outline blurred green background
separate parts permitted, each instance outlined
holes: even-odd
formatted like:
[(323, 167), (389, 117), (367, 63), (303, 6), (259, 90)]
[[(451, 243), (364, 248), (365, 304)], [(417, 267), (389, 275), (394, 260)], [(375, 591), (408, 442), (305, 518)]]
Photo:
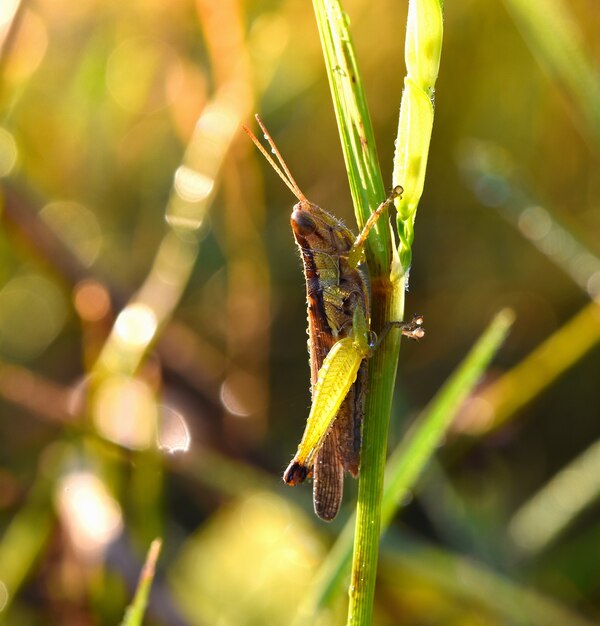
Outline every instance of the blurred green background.
[[(1, 0), (0, 25), (0, 622), (8, 624), (115, 625), (123, 616), (151, 539), (162, 536), (163, 548), (145, 624), (290, 624), (320, 564), (354, 504), (356, 484), (347, 484), (341, 518), (326, 526), (312, 515), (309, 486), (290, 490), (279, 479), (300, 438), (310, 403), (303, 277), (288, 222), (293, 199), (239, 128), (260, 112), (306, 196), (356, 228), (312, 8), (301, 0), (277, 2), (197, 1)], [(600, 293), (600, 80), (600, 12), (595, 0), (540, 2), (468, 0), (445, 5), (445, 33), (427, 178), (418, 216), (407, 311), (425, 315), (427, 339), (403, 345), (390, 439), (393, 447), (500, 308), (513, 307), (516, 325), (475, 396), (461, 409), (446, 441), (382, 544), (374, 623), (412, 625), (591, 624), (600, 619), (600, 527), (596, 502), (600, 487), (599, 307), (593, 301)], [(347, 0), (347, 8), (370, 107), (385, 181), (390, 181), (404, 69), (405, 2)], [(327, 612), (304, 623), (343, 623), (344, 590)]]

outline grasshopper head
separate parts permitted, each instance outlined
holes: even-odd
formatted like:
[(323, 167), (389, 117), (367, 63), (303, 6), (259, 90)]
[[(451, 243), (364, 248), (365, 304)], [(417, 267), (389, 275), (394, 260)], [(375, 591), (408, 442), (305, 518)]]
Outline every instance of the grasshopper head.
[(309, 237), (317, 231), (320, 225), (320, 220), (317, 214), (318, 211), (322, 211), (317, 206), (307, 201), (301, 201), (296, 204), (293, 209), (290, 220), (294, 234), (303, 238)]
[(318, 206), (306, 200), (302, 200), (294, 206), (290, 220), (295, 239), (302, 250), (310, 249), (318, 251), (329, 251), (333, 254), (337, 252), (345, 252), (350, 249), (353, 241), (353, 236), (339, 220)]

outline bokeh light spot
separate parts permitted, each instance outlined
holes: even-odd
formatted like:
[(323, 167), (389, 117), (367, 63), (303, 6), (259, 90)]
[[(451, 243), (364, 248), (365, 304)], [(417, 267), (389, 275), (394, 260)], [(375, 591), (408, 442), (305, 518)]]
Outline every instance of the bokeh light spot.
[(492, 404), (487, 400), (480, 396), (475, 395), (465, 401), (460, 410), (452, 425), (452, 431), (475, 436), (486, 432), (494, 422), (495, 414)]
[(180, 60), (172, 49), (161, 40), (149, 37), (135, 37), (120, 44), (112, 53), (108, 61), (106, 73), (106, 84), (111, 95), (122, 108), (133, 113), (152, 113), (164, 108), (177, 96), (183, 84), (183, 72)]
[(18, 154), (16, 141), (11, 133), (4, 128), (0, 127), (0, 177), (4, 177), (10, 174), (16, 163)]
[(125, 343), (135, 347), (142, 347), (148, 344), (152, 340), (157, 328), (157, 320), (153, 310), (145, 304), (139, 303), (134, 303), (126, 307), (119, 315), (115, 323), (115, 331), (119, 339)]
[(227, 411), (236, 416), (241, 417), (247, 417), (255, 413), (257, 409), (257, 404), (260, 400), (256, 392), (259, 386), (256, 378), (252, 375), (240, 370), (230, 374), (222, 384), (220, 395), (221, 401)]
[(214, 187), (214, 179), (192, 169), (186, 166), (180, 166), (175, 173), (174, 182), (175, 190), (182, 199), (188, 202), (198, 202), (203, 200), (208, 197)]
[[(240, 508), (241, 527), (248, 535), (248, 539), (260, 543), (265, 544), (265, 548), (282, 542), (286, 534), (287, 524), (290, 520), (291, 512), (284, 500), (265, 492), (250, 495)], [(278, 520), (279, 523), (259, 525), (256, 524), (256, 512), (259, 508), (262, 516), (266, 519)]]
[(0, 4), (0, 35), (4, 35), (2, 29), (7, 28), (13, 19), (21, 0), (3, 0)]
[(153, 301), (153, 292), (156, 292), (162, 304), (164, 300), (163, 294), (171, 290), (165, 290), (165, 286), (176, 286), (181, 284), (183, 276), (187, 276), (196, 257), (197, 246), (192, 245), (178, 237), (177, 233), (171, 232), (166, 235), (161, 243), (155, 262), (153, 270), (154, 277), (149, 278), (149, 280), (155, 279), (155, 283), (150, 290), (144, 290), (144, 293), (149, 295), (148, 300)]
[[(15, 41), (9, 58), (4, 69), (4, 78), (9, 82), (18, 82), (26, 80), (36, 71), (43, 59), (48, 45), (48, 34), (46, 26), (42, 18), (36, 13), (28, 9), (24, 13), (21, 25), (17, 31)], [(4, 5), (5, 0), (1, 0), (0, 5)]]
[[(210, 616), (219, 615), (219, 623), (281, 624), (290, 622), (294, 607), (298, 606), (310, 585), (318, 565), (322, 561), (324, 553), (319, 534), (303, 512), (272, 493), (249, 492), (242, 501), (234, 501), (215, 514), (182, 549), (177, 563), (173, 565), (171, 578), (175, 595), (186, 616), (200, 616), (193, 623), (216, 623)], [(211, 605), (207, 611), (197, 613), (199, 594), (210, 599)], [(210, 562), (209, 568), (199, 566), (199, 562)], [(237, 601), (231, 602), (232, 593)]]
[(185, 419), (182, 415), (171, 407), (163, 404), (160, 408), (159, 421), (157, 432), (157, 446), (161, 450), (171, 454), (188, 451), (191, 443), (191, 435)]
[(529, 239), (535, 241), (539, 241), (548, 235), (552, 227), (552, 220), (547, 211), (541, 207), (537, 206), (531, 206), (523, 210), (518, 219), (518, 225), (521, 232)]
[(284, 16), (277, 12), (266, 12), (260, 15), (253, 21), (249, 35), (249, 43), (253, 53), (260, 61), (257, 65), (257, 71), (264, 71), (268, 68), (272, 72), (275, 65), (275, 60), (280, 58), (290, 38), (290, 22)]
[(584, 286), (588, 291), (593, 298), (594, 296), (593, 292), (589, 289), (591, 280), (593, 279), (594, 275), (600, 273), (600, 259), (587, 251), (582, 251), (580, 248), (576, 255), (575, 253), (569, 263), (571, 273), (580, 285)]
[(75, 549), (85, 558), (92, 560), (100, 558), (109, 543), (117, 537), (122, 527), (122, 515), (118, 503), (112, 498), (103, 482), (91, 472), (79, 471), (67, 475), (60, 481), (56, 495), (56, 503), (59, 515)]
[(88, 267), (94, 263), (100, 251), (103, 239), (101, 229), (96, 216), (89, 209), (78, 203), (66, 201), (48, 203), (40, 212), (40, 216), (61, 241), (65, 243), (74, 254), (79, 258), (82, 263)]
[(66, 304), (60, 291), (53, 283), (39, 275), (30, 274), (13, 278), (0, 291), (0, 354), (19, 360), (27, 360), (40, 354), (56, 337), (63, 327), (66, 316)]
[(560, 229), (552, 229), (547, 236), (542, 239), (538, 242), (538, 247), (545, 253), (558, 263), (563, 264), (570, 258), (574, 251), (574, 238), (568, 233)]
[(6, 606), (8, 602), (9, 596), (8, 591), (5, 584), (0, 580), (0, 612), (2, 612)]
[(93, 419), (99, 434), (107, 439), (130, 449), (148, 449), (153, 443), (155, 438), (157, 418), (157, 409), (153, 391), (147, 384), (140, 380), (122, 376), (115, 376), (109, 378), (101, 384), (96, 393), (93, 409)]
[(76, 285), (74, 292), (74, 304), (77, 311), (82, 320), (93, 322), (99, 321), (105, 317), (109, 311), (110, 307), (110, 297), (108, 292), (102, 284), (93, 280), (85, 280)]
[(593, 274), (589, 279), (587, 285), (587, 290), (591, 297), (597, 300), (600, 298), (600, 271)]

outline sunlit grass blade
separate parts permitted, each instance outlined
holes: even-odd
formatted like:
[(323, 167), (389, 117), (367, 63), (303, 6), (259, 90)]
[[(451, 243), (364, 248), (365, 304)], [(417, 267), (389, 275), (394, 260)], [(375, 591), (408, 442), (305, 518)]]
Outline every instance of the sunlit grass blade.
[(600, 150), (600, 75), (585, 51), (584, 39), (571, 12), (571, 5), (563, 0), (547, 0), (542, 3), (525, 0), (504, 0), (504, 3), (539, 64), (554, 78), (561, 84), (568, 94), (570, 103), (576, 113), (575, 120), (581, 127), (583, 122), (582, 135), (592, 140), (592, 146)]
[(164, 237), (159, 247), (152, 267), (142, 286), (119, 315), (95, 366), (96, 371), (103, 375), (119, 374), (132, 375), (153, 344), (157, 334), (163, 327), (177, 305), (186, 286), (199, 250), (199, 233), (208, 214), (216, 188), (218, 173), (246, 114), (245, 109), (231, 103), (232, 94), (225, 96), (218, 96), (206, 106), (199, 118), (182, 163), (175, 173), (172, 194), (166, 209), (166, 218), (171, 227)]
[[(225, 53), (220, 45), (222, 38), (212, 28), (207, 31), (207, 42), (213, 54), (213, 63), (218, 76), (217, 89), (200, 114), (180, 165), (174, 173), (172, 189), (165, 211), (165, 217), (170, 228), (163, 238), (151, 269), (139, 290), (120, 314), (96, 364), (96, 370), (101, 374), (133, 374), (178, 304), (187, 283), (198, 253), (202, 231), (218, 185), (220, 172), (242, 123), (248, 115), (252, 100), (245, 62), (244, 36), (237, 4), (221, 3), (219, 10), (221, 19), (229, 19), (230, 36), (227, 40), (232, 54)], [(201, 16), (212, 11), (210, 5), (199, 2), (197, 7)], [(235, 64), (229, 61), (235, 57)]]
[(477, 398), (491, 409), (486, 420), (470, 419), (467, 414), (461, 425), (461, 431), (473, 435), (482, 435), (492, 432), (516, 416), (521, 409), (532, 401), (577, 363), (593, 348), (600, 342), (600, 306), (595, 302), (591, 302), (580, 310), (577, 314), (538, 346), (519, 363), (481, 391)]
[(443, 437), (457, 410), (478, 382), (485, 369), (503, 342), (514, 319), (514, 313), (509, 310), (503, 310), (497, 314), (488, 328), (472, 349), (457, 371), (445, 384), (425, 411), (425, 415), (415, 423), (389, 460), (386, 471), (386, 479), (382, 509), (382, 523), (387, 526), (398, 507), (410, 490)]
[[(508, 155), (499, 146), (479, 141), (469, 141), (462, 146), (458, 157), (460, 166), (470, 187), (484, 205), (495, 207), (525, 237), (559, 269), (567, 275), (594, 300), (588, 304), (536, 348), (519, 363), (480, 392), (479, 397), (490, 409), (487, 419), (483, 420), (466, 415), (461, 424), (461, 432), (477, 436), (491, 432), (517, 416), (518, 412), (547, 389), (561, 376), (574, 366), (600, 342), (600, 306), (595, 302), (600, 292), (600, 258), (593, 250), (584, 232), (566, 216), (557, 216), (551, 207), (545, 207), (511, 172), (513, 164)], [(552, 242), (561, 241), (560, 247)]]
[(509, 534), (514, 543), (530, 558), (545, 549), (563, 533), (587, 507), (596, 502), (600, 494), (600, 441), (597, 441), (570, 463), (559, 471), (553, 478), (519, 508), (513, 516), (508, 526)]
[(532, 244), (560, 270), (567, 275), (593, 299), (600, 295), (600, 257), (595, 253), (596, 242), (573, 217), (558, 207), (545, 203), (514, 174), (516, 167), (516, 159), (500, 146), (489, 142), (474, 140), (464, 140), (458, 152), (457, 160), (467, 183), (483, 206), (494, 208)]
[[(460, 365), (433, 399), (392, 456), (386, 469), (386, 480), (382, 505), (382, 529), (385, 529), (402, 503), (404, 495), (412, 489), (426, 464), (443, 438), (448, 427), (465, 398), (470, 394), (502, 343), (512, 323), (513, 315), (511, 311), (500, 311)], [(312, 595), (307, 600), (300, 613), (305, 617), (313, 615), (320, 609), (330, 604), (347, 574), (351, 558), (354, 519), (350, 519), (315, 579)]]
[(139, 579), (135, 595), (132, 603), (127, 609), (123, 620), (120, 626), (141, 626), (147, 605), (151, 587), (155, 572), (156, 563), (161, 549), (161, 539), (155, 539), (151, 544)]
[[(374, 135), (366, 98), (349, 29), (349, 20), (339, 0), (314, 0), (313, 4), (318, 25), (340, 138), (359, 229), (363, 228), (370, 214), (385, 199), (385, 189), (380, 170)], [(379, 273), (389, 264), (390, 244), (389, 226), (385, 220), (380, 220), (374, 229), (375, 233), (369, 236), (367, 248), (367, 257), (372, 272)]]
[(6, 614), (24, 582), (37, 561), (50, 538), (55, 519), (50, 505), (51, 499), (49, 491), (51, 486), (47, 466), (45, 475), (40, 476), (31, 490), (27, 499), (13, 518), (4, 532), (0, 544), (0, 613)]
[[(434, 115), (433, 101), (435, 84), (438, 74), (443, 36), (442, 3), (438, 0), (411, 0), (409, 4), (405, 50), (407, 74), (404, 81), (394, 159), (393, 186), (401, 185), (405, 192), (394, 201), (398, 210), (397, 223), (399, 242), (398, 250), (400, 263), (398, 281), (409, 271), (412, 259), (411, 249), (414, 236), (414, 224), (417, 208), (423, 189)], [(397, 288), (404, 288), (404, 280)]]

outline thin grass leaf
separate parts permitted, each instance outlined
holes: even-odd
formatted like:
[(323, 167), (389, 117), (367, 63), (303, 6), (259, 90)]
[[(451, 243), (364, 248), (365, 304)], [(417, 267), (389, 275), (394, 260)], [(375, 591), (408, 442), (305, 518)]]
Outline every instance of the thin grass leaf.
[(600, 306), (594, 301), (584, 307), (514, 367), (481, 391), (478, 397), (493, 408), (493, 418), (483, 423), (476, 421), (466, 423), (462, 430), (472, 435), (482, 436), (496, 430), (512, 418), (525, 406), (531, 402), (576, 364), (593, 348), (600, 343)]
[(504, 4), (511, 15), (537, 61), (567, 92), (571, 106), (576, 113), (575, 120), (580, 126), (583, 120), (582, 136), (587, 139), (592, 139), (591, 144), (596, 150), (600, 150), (600, 76), (586, 52), (582, 35), (572, 15), (570, 5), (562, 0), (546, 0), (542, 2), (531, 2), (527, 0), (504, 0)]
[(15, 599), (23, 584), (50, 540), (55, 518), (50, 505), (50, 493), (52, 482), (55, 477), (52, 472), (49, 478), (48, 467), (45, 474), (41, 472), (26, 500), (11, 521), (6, 529), (0, 542), (0, 614), (7, 615), (10, 606)]
[[(313, 3), (323, 51), (345, 163), (357, 221), (361, 230), (373, 210), (385, 199), (385, 189), (380, 170), (374, 134), (355, 53), (349, 29), (349, 18), (338, 0), (314, 0)], [(382, 219), (378, 222), (368, 240), (367, 256), (371, 273), (379, 273), (385, 270), (389, 264), (390, 252), (390, 234), (388, 222)]]
[(150, 591), (155, 572), (155, 567), (160, 551), (162, 543), (160, 539), (155, 539), (151, 544), (147, 554), (146, 560), (142, 569), (133, 601), (126, 611), (121, 626), (141, 626), (148, 601)]
[[(521, 409), (540, 395), (600, 342), (600, 307), (597, 302), (600, 291), (600, 258), (593, 250), (593, 242), (587, 233), (566, 215), (560, 215), (542, 202), (510, 172), (515, 166), (505, 151), (490, 143), (474, 140), (464, 143), (458, 156), (459, 164), (470, 187), (484, 205), (496, 208), (508, 221), (561, 271), (571, 278), (593, 300), (537, 347), (518, 364), (480, 392), (480, 398), (491, 406), (493, 418), (485, 421), (464, 419), (460, 431), (473, 436), (482, 436), (495, 430), (516, 417)], [(550, 244), (554, 241), (564, 242), (559, 248)]]
[[(467, 183), (481, 204), (497, 210), (525, 238), (541, 253), (570, 278), (593, 299), (600, 297), (600, 257), (596, 254), (597, 244), (592, 233), (567, 212), (543, 200), (513, 173), (518, 169), (516, 163), (509, 153), (498, 145), (484, 141), (472, 139), (463, 141), (456, 157)], [(561, 246), (550, 245), (554, 241), (561, 241)]]
[(583, 511), (597, 501), (600, 495), (600, 441), (596, 441), (574, 460), (561, 470), (546, 484), (522, 505), (513, 516), (508, 527), (509, 535), (516, 545), (530, 558), (549, 547), (577, 518)]
[[(486, 610), (495, 613), (502, 621), (498, 623), (520, 626), (542, 625), (547, 626), (591, 626), (598, 622), (580, 615), (571, 608), (562, 604), (554, 598), (534, 590), (522, 583), (516, 582), (480, 563), (428, 544), (411, 535), (402, 537), (393, 553), (386, 551), (386, 561), (382, 568), (382, 577), (398, 579), (399, 570), (405, 571), (434, 585), (459, 601), (464, 600), (477, 603)], [(390, 563), (396, 565), (390, 573)]]
[[(420, 474), (442, 440), (448, 427), (465, 398), (469, 395), (501, 345), (513, 321), (512, 311), (505, 310), (498, 313), (466, 357), (429, 404), (390, 459), (386, 471), (387, 478), (382, 503), (382, 530), (388, 526), (392, 517), (401, 505), (405, 494), (413, 489)], [(312, 616), (318, 611), (331, 603), (347, 573), (351, 558), (354, 519), (350, 519), (329, 554), (328, 558), (316, 576), (312, 593), (300, 611), (300, 615), (305, 617)]]
[(187, 284), (200, 248), (200, 232), (208, 214), (217, 186), (217, 177), (246, 113), (245, 107), (232, 102), (233, 95), (219, 94), (202, 110), (181, 165), (175, 173), (172, 192), (165, 213), (170, 228), (163, 238), (152, 267), (140, 289), (120, 313), (93, 369), (101, 377), (119, 374), (126, 375), (134, 374), (177, 305)]
[(455, 414), (477, 383), (488, 364), (504, 340), (514, 320), (513, 311), (506, 309), (497, 314), (484, 334), (475, 345), (454, 375), (444, 385), (434, 400), (425, 411), (426, 415), (413, 424), (403, 441), (388, 461), (384, 494), (382, 505), (382, 522), (385, 527), (389, 524), (398, 507), (398, 503), (403, 501), (442, 439)]
[(402, 185), (404, 192), (401, 197), (396, 198), (398, 236), (400, 240), (398, 249), (400, 264), (400, 275), (404, 276), (410, 268), (412, 257), (411, 249), (414, 236), (414, 224), (417, 207), (423, 191), (434, 113), (433, 104), (434, 88), (439, 69), (443, 33), (442, 6), (440, 0), (411, 0), (408, 11), (405, 56), (407, 72), (401, 103), (393, 171), (393, 186)]

